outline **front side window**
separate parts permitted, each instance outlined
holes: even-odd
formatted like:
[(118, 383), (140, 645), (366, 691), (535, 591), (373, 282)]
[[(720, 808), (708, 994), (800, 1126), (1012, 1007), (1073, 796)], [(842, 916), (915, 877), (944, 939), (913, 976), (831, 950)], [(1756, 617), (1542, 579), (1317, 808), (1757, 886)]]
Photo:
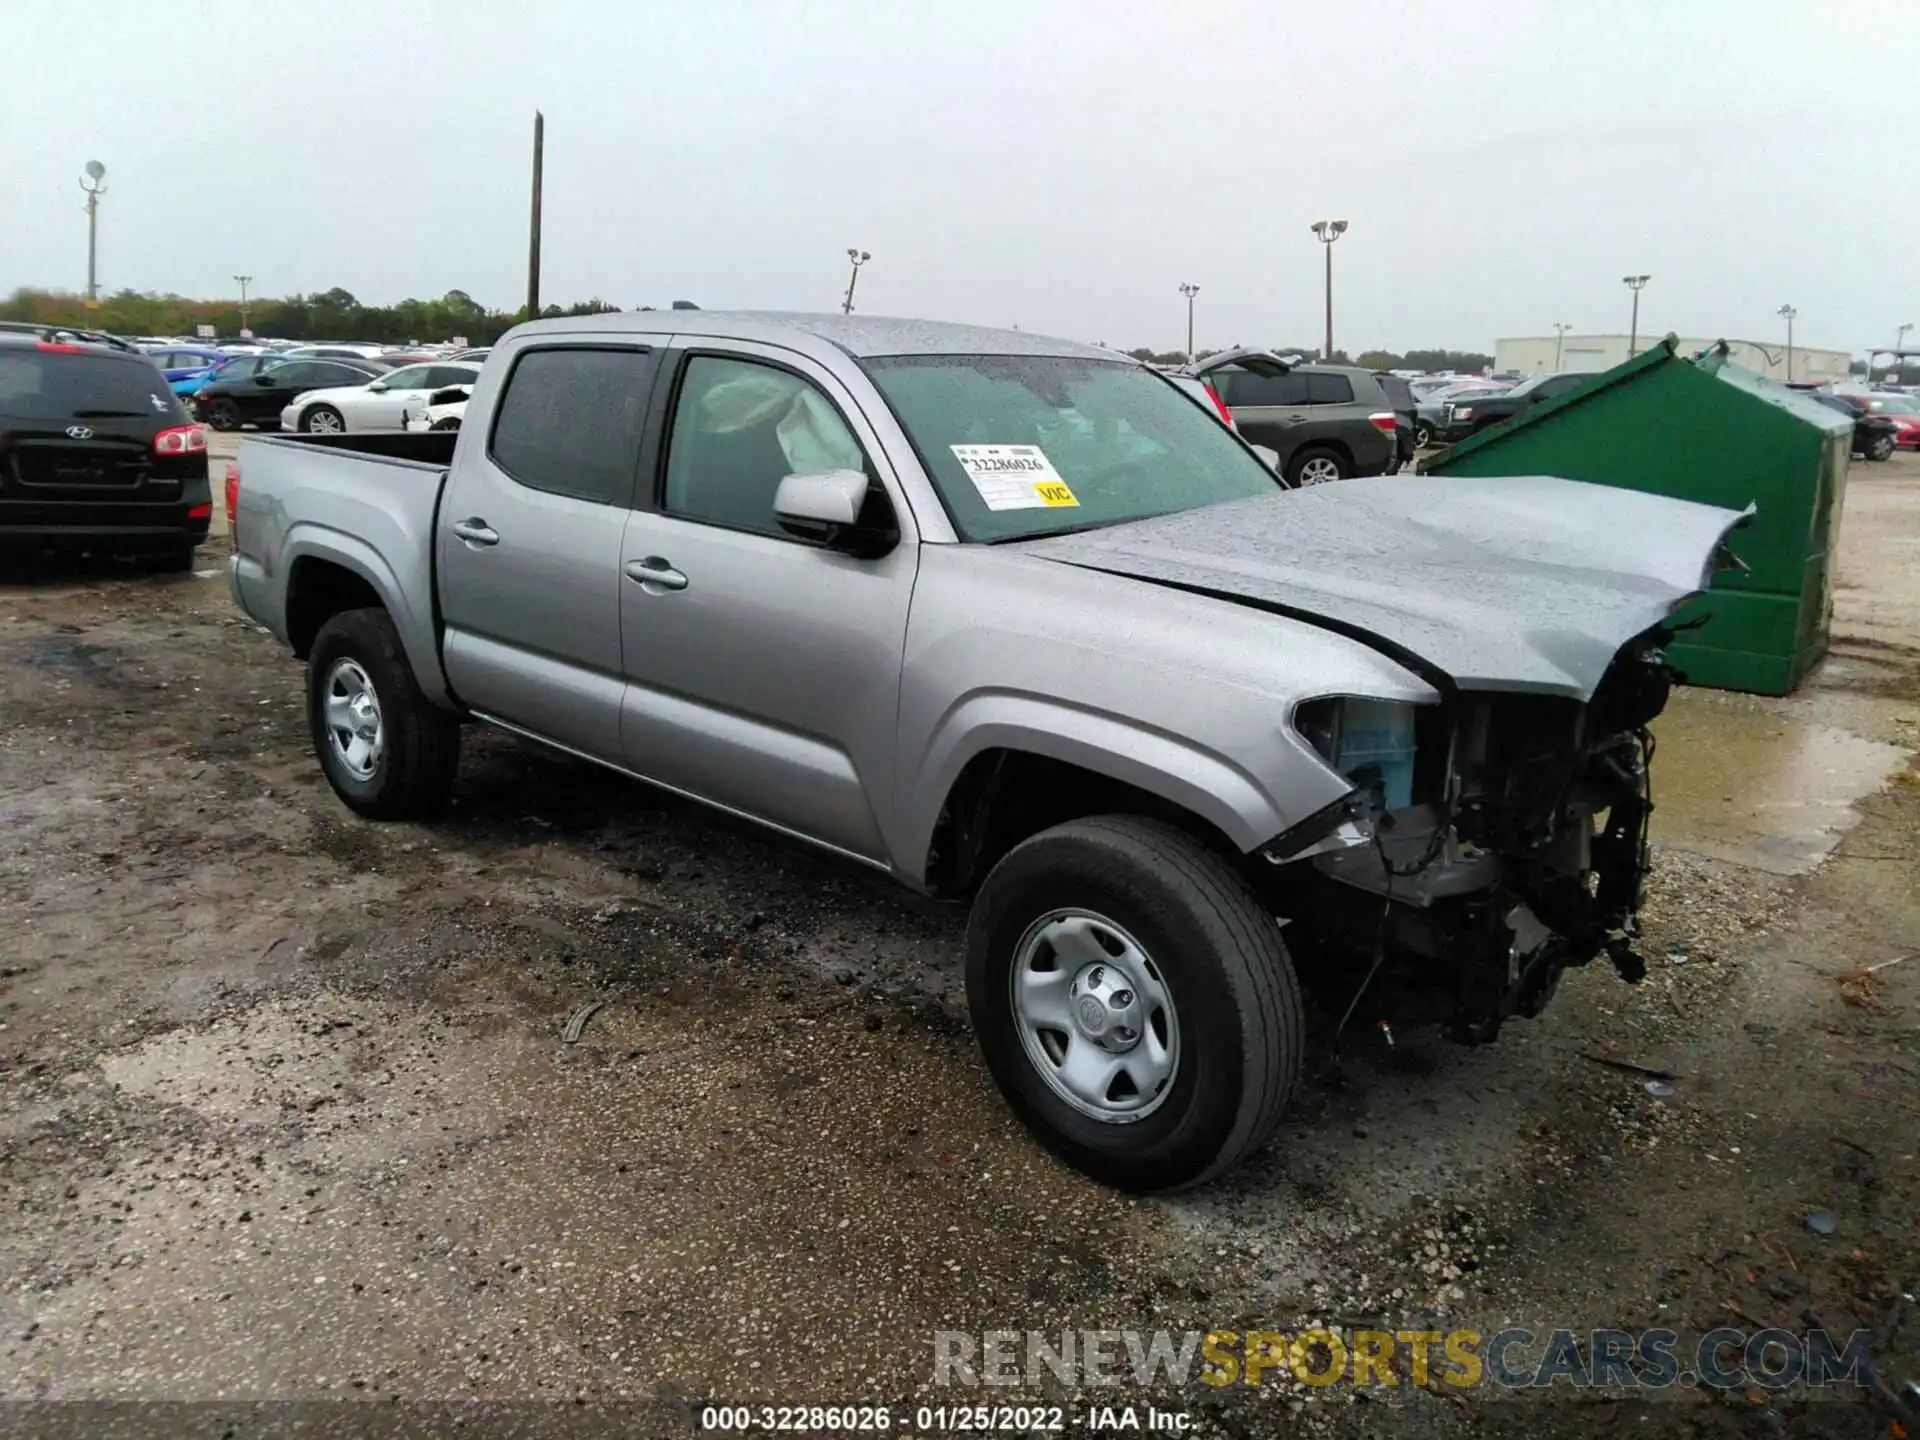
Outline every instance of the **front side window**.
[(588, 501), (625, 507), (631, 504), (643, 422), (659, 357), (649, 349), (569, 346), (530, 350), (519, 355), (497, 405), (490, 445), (491, 459), (516, 481), (527, 487)]
[(316, 381), (319, 368), (315, 363), (302, 361), (291, 363), (275, 368), (268, 372), (275, 385), (300, 387), (313, 385)]
[(429, 385), (430, 367), (424, 366), (414, 366), (386, 373), (380, 377), (390, 389), (416, 389), (425, 388)]
[(1086, 529), (1274, 493), (1282, 487), (1275, 476), (1221, 424), (1160, 377), (1140, 365), (1076, 357), (981, 355), (932, 355), (872, 358), (862, 362), (911, 439), (963, 540), (989, 542), (1030, 538), (1072, 529)]
[(864, 453), (835, 406), (812, 384), (789, 372), (759, 363), (698, 354), (689, 359), (675, 408), (666, 463), (663, 507), (670, 513), (735, 529), (781, 536), (774, 512), (774, 499), (781, 481), (789, 475), (868, 469)]

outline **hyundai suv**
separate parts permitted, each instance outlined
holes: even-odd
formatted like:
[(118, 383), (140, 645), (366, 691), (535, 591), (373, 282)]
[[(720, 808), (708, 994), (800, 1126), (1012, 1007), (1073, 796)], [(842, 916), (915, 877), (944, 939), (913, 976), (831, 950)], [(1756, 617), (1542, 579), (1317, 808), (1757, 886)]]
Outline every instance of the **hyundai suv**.
[(1398, 469), (1400, 444), (1395, 409), (1374, 373), (1361, 367), (1293, 363), (1265, 350), (1240, 349), (1218, 353), (1188, 368), (1185, 373), (1204, 379), (1219, 394), (1244, 440), (1278, 453), (1278, 469), (1293, 485), (1310, 485), (1351, 477), (1387, 473)]
[(195, 547), (210, 529), (211, 504), (205, 431), (191, 421), (159, 368), (143, 355), (90, 339), (51, 339), (13, 330), (0, 331), (0, 541), (21, 540), (64, 548), (136, 552), (152, 556), (165, 568), (184, 570), (192, 567)]

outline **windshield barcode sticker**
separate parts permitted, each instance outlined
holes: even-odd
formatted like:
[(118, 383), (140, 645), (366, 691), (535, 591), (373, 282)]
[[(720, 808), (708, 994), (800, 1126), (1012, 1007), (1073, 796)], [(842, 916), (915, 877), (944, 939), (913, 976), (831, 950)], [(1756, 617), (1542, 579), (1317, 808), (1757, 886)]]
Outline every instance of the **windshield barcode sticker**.
[(1027, 445), (954, 444), (950, 448), (989, 511), (1079, 506), (1074, 493), (1038, 447)]

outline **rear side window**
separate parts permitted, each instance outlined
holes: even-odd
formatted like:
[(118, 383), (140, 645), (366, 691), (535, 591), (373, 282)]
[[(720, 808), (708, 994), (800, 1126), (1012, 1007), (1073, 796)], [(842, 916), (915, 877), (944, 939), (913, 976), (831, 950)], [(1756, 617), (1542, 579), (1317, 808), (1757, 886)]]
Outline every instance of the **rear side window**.
[(366, 372), (343, 365), (321, 362), (310, 365), (310, 374), (306, 382), (315, 387), (346, 387), (368, 384), (373, 377)]
[(23, 417), (72, 419), (149, 417), (170, 424), (186, 424), (186, 413), (159, 370), (145, 357), (120, 358), (104, 355), (69, 353), (0, 347), (0, 414)]
[(1230, 408), (1251, 407), (1279, 407), (1307, 404), (1307, 378), (1295, 370), (1276, 376), (1261, 376), (1242, 370), (1231, 370), (1208, 377), (1217, 384), (1225, 382), (1223, 398)]
[(620, 348), (558, 347), (525, 351), (516, 362), (496, 408), (490, 447), (491, 458), (518, 483), (538, 490), (621, 507), (631, 505), (642, 428), (658, 358), (652, 350)]
[(1352, 403), (1354, 399), (1353, 389), (1348, 376), (1334, 374), (1310, 373), (1306, 376), (1307, 403), (1315, 405)]

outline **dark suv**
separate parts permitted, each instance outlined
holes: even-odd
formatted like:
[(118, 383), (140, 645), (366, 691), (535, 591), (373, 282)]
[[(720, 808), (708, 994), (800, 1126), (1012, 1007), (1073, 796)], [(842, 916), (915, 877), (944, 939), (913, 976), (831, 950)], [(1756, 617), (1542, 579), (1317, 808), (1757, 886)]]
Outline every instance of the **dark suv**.
[(42, 339), (16, 330), (0, 332), (0, 541), (22, 540), (65, 548), (137, 552), (153, 556), (168, 569), (191, 569), (195, 545), (208, 533), (212, 509), (205, 432), (189, 418), (158, 367), (146, 357), (91, 340)]
[(1244, 440), (1276, 451), (1281, 473), (1296, 486), (1394, 471), (1401, 459), (1395, 410), (1374, 373), (1359, 367), (1291, 363), (1268, 351), (1242, 349), (1207, 357), (1186, 372), (1204, 378), (1219, 394)]

